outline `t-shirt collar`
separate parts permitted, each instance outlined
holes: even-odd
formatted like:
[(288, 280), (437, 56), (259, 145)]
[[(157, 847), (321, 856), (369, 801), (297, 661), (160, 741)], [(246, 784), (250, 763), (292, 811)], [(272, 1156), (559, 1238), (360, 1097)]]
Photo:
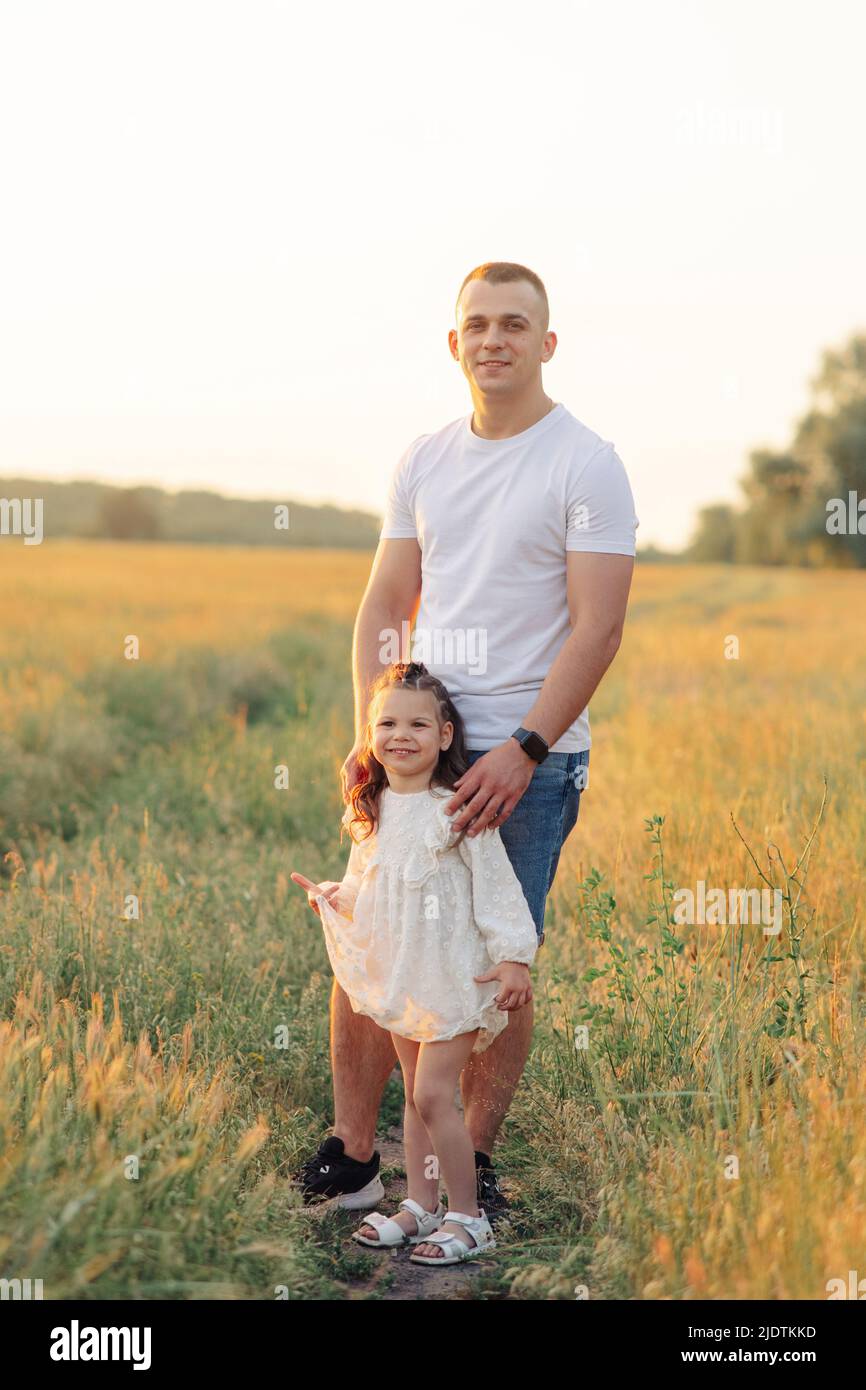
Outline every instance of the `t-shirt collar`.
[(563, 403), (557, 402), (554, 407), (531, 426), (517, 434), (500, 439), (486, 439), (476, 434), (471, 426), (474, 411), (470, 411), (464, 418), (463, 430), (467, 443), (480, 451), (489, 452), (515, 445), (521, 445), (532, 441), (563, 417), (565, 410)]

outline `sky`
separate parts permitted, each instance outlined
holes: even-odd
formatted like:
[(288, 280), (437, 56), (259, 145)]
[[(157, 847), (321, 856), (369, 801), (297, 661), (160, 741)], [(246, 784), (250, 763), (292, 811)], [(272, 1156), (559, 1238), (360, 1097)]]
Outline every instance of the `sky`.
[(866, 204), (862, 176), (866, 7), (851, 0), (616, 3), (504, 0), (494, 6), (333, 3), (324, 7), (257, 0), (27, 1), (0, 18), (0, 145), (4, 212), (0, 221), (0, 476), (100, 479), (382, 510), (392, 469), (409, 442), (472, 410), (467, 381), (447, 348), (457, 291), (466, 273), (484, 260), (518, 260), (546, 283), (558, 348), (543, 374), (545, 392), (616, 447), (632, 482), (642, 545), (682, 546), (702, 504), (737, 500), (750, 449), (784, 447), (806, 406), (822, 352), (866, 330)]

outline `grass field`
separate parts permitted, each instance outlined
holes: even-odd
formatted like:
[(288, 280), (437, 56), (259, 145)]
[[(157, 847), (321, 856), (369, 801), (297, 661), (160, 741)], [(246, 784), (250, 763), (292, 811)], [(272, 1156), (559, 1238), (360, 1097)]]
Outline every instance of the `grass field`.
[[(304, 1211), (287, 1178), (331, 1123), (328, 1030), (329, 965), (317, 921), (287, 875), (295, 868), (319, 878), (341, 877), (339, 768), (351, 742), (350, 634), (371, 558), (359, 554), (62, 542), (27, 548), (6, 539), (0, 560), (0, 1278), (42, 1278), (46, 1298), (353, 1298), (387, 1298), (394, 1273), (349, 1241), (350, 1217)], [(866, 574), (647, 565), (636, 573), (624, 643), (591, 708), (594, 749), (578, 824), (564, 851), (536, 971), (536, 1042), (497, 1154), (514, 1206), (494, 1256), (474, 1266), (451, 1296), (481, 1299), (826, 1299), (828, 1279), (866, 1278), (866, 1174), (863, 879), (866, 860)], [(677, 925), (672, 900), (678, 887), (760, 888), (759, 867), (785, 894), (782, 933), (766, 937), (759, 926)], [(402, 1091), (395, 1076), (385, 1096), (382, 1133), (399, 1119)], [(289, 767), (289, 789), (274, 789), (275, 766)], [(139, 638), (139, 660), (124, 658), (128, 637)]]

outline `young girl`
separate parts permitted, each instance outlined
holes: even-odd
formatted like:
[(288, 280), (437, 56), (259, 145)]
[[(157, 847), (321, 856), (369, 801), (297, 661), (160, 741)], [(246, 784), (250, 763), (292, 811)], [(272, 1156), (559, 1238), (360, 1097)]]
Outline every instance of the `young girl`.
[[(419, 663), (398, 663), (384, 672), (372, 690), (363, 749), (358, 759), (361, 775), (342, 819), (353, 841), (343, 883), (314, 884), (299, 873), (292, 874), (320, 916), (332, 969), (356, 1012), (367, 1014), (391, 1034), (403, 1074), (405, 1097), (404, 1138), (408, 1193), (395, 1218), (370, 1213), (352, 1238), (373, 1248), (413, 1244), (413, 1263), (443, 1266), (478, 1256), (496, 1245), (487, 1216), (477, 1205), (474, 1147), (454, 1099), (459, 1077), (471, 1052), (484, 1050), (508, 1024), (508, 1011), (523, 1007), (532, 996), (529, 969), (538, 947), (534, 921), (497, 829), (490, 826), (475, 836), (455, 833), (445, 807), (454, 794), (454, 783), (467, 769), (463, 723), (444, 686)], [(439, 1198), (439, 1171), (450, 1201), (446, 1212)]]

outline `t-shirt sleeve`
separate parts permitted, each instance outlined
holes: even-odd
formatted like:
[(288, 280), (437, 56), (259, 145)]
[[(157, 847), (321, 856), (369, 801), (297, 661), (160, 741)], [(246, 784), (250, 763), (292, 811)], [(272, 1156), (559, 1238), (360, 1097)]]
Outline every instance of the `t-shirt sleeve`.
[(410, 493), (410, 480), (411, 462), (415, 446), (424, 436), (419, 436), (403, 453), (393, 471), (390, 483), (379, 539), (396, 538), (417, 538), (417, 531)]
[(639, 523), (635, 510), (633, 495), (625, 468), (611, 443), (605, 442), (596, 451), (582, 470), (577, 463), (568, 478), (566, 514), (566, 550), (624, 554), (634, 556), (636, 552), (636, 533)]

